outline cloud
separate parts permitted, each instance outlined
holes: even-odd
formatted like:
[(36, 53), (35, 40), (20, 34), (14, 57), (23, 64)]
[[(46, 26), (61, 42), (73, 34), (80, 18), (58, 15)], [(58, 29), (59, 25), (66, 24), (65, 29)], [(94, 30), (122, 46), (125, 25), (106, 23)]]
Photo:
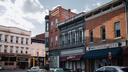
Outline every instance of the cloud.
[(86, 5), (85, 8), (84, 12), (87, 12), (96, 8), (102, 5), (102, 3), (98, 2), (96, 3), (91, 4), (93, 5)]
[(79, 13), (80, 12), (76, 9), (72, 9), (71, 11), (75, 13)]
[(85, 6), (85, 10), (82, 12), (87, 12), (91, 10), (92, 9), (88, 6)]
[(9, 26), (11, 26), (21, 28), (27, 30), (32, 30), (36, 27), (34, 26), (38, 24), (41, 25), (43, 22), (44, 24), (44, 18), (47, 13), (48, 15), (48, 10), (44, 8), (44, 6), (40, 4), (41, 3), (37, 0), (0, 0), (0, 25)]

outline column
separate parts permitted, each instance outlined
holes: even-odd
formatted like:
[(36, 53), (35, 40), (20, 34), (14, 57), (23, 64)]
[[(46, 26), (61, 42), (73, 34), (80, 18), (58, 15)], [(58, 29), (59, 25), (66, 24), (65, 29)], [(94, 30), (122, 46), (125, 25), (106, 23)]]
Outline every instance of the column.
[(10, 53), (10, 46), (7, 46), (7, 53)]
[(4, 45), (2, 45), (1, 48), (1, 52), (4, 52)]
[(10, 35), (8, 35), (7, 40), (7, 42), (10, 42), (11, 38), (10, 39)]

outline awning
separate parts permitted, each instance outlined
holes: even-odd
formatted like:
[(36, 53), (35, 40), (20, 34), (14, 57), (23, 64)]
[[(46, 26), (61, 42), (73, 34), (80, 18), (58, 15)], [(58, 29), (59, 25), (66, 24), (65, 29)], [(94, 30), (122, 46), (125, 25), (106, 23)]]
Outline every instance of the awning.
[(120, 47), (116, 48), (109, 48), (96, 50), (92, 50), (85, 53), (84, 58), (85, 59), (96, 59), (107, 58), (110, 52), (112, 57), (113, 58), (117, 57), (122, 54), (122, 48), (118, 48)]

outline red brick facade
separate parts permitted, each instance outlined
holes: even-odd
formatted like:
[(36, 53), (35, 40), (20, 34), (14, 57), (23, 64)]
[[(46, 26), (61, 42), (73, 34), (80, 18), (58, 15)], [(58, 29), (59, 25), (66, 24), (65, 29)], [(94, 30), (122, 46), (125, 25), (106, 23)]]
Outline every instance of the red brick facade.
[[(116, 42), (122, 42), (122, 41), (126, 42), (127, 38), (127, 22), (126, 17), (125, 6), (123, 6), (121, 8), (121, 4), (123, 5), (123, 1), (122, 4), (120, 1), (120, 8), (115, 6), (115, 8), (113, 7), (112, 9), (112, 6), (114, 6), (113, 3), (111, 3), (105, 6), (105, 4), (102, 9), (102, 5), (99, 9), (98, 8), (87, 14), (86, 15), (85, 21), (86, 19), (85, 28), (85, 34), (86, 44), (85, 42), (86, 46), (86, 50), (89, 50), (90, 46), (94, 45), (95, 46), (100, 46), (100, 45), (109, 44)], [(94, 66), (97, 65), (98, 65), (98, 61), (100, 61), (104, 59), (109, 60), (107, 57), (105, 58), (98, 59), (98, 58), (91, 60), (87, 60), (86, 63), (86, 72), (93, 72), (93, 70), (98, 69)], [(117, 56), (121, 59), (117, 59), (115, 58), (111, 59), (112, 65), (124, 65), (128, 64), (126, 60), (124, 59), (127, 59), (126, 56), (120, 57), (122, 56)], [(118, 22), (119, 22), (120, 30), (120, 37), (115, 37), (115, 32), (114, 27), (115, 29), (115, 23)], [(106, 39), (104, 40), (102, 40), (101, 33), (101, 27), (103, 26), (105, 27), (105, 31)], [(93, 42), (90, 42), (90, 38), (91, 34), (89, 33), (93, 32)], [(104, 10), (105, 7), (108, 8), (110, 7), (111, 8), (105, 11)], [(127, 47), (125, 46), (120, 47), (124, 50)], [(92, 15), (89, 18), (88, 16), (87, 18), (88, 14)], [(95, 47), (93, 48), (98, 51), (98, 47), (97, 48), (97, 49), (95, 49)], [(100, 11), (102, 12), (98, 11), (96, 10), (102, 10)], [(95, 14), (96, 13), (98, 14)]]
[(125, 11), (124, 7), (122, 8), (109, 13), (103, 15), (93, 19), (86, 21), (86, 29), (85, 27), (86, 31), (85, 31), (87, 35), (86, 36), (86, 45), (88, 46), (90, 42), (89, 43), (90, 40), (88, 36), (89, 36), (89, 31), (92, 31), (93, 29), (94, 44), (97, 45), (101, 43), (103, 43), (101, 39), (100, 28), (100, 27), (104, 25), (106, 29), (106, 42), (104, 43), (110, 43), (115, 41), (116, 40), (114, 32), (114, 23), (119, 21), (120, 22), (121, 32), (121, 38), (119, 39), (124, 40), (126, 39), (126, 22), (125, 15)]
[[(58, 32), (57, 23), (61, 22), (71, 17), (72, 17), (77, 14), (74, 13), (70, 11), (70, 9), (69, 10), (67, 10), (63, 8), (61, 6), (59, 6), (53, 10), (55, 10), (49, 11), (49, 21), (50, 21), (50, 28), (49, 28), (49, 50), (54, 50), (54, 49), (57, 49), (59, 45), (58, 45), (59, 31)], [(56, 22), (58, 22), (56, 23)]]

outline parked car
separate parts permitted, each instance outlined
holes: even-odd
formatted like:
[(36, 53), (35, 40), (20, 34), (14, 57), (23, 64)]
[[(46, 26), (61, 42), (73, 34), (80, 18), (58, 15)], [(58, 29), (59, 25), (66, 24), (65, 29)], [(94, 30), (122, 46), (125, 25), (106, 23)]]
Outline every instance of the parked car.
[(28, 72), (42, 72), (42, 69), (41, 69), (37, 66), (33, 67), (31, 67), (31, 68), (26, 71)]
[(3, 69), (1, 65), (0, 68), (1, 71)]
[(124, 67), (116, 66), (104, 66), (96, 70), (96, 72), (128, 72), (128, 67)]
[(61, 68), (50, 68), (50, 72), (63, 72), (65, 71)]

